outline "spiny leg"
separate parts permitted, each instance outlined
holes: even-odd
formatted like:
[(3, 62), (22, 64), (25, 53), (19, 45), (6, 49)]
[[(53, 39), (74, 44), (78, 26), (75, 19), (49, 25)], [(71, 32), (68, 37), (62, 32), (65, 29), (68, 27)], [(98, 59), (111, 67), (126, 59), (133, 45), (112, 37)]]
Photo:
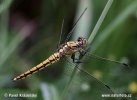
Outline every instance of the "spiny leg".
[(76, 58), (76, 54), (75, 53), (71, 55), (71, 59), (73, 60), (73, 63), (85, 63), (82, 61), (78, 58)]
[(79, 51), (79, 52), (81, 56), (85, 56), (87, 53), (88, 51), (89, 53), (90, 48), (88, 48), (85, 50), (84, 48), (80, 48)]
[(80, 54), (79, 58), (76, 58), (76, 53), (75, 53), (71, 55), (71, 59), (73, 60), (73, 63), (85, 63), (85, 61), (82, 61), (79, 59), (86, 55), (89, 50), (89, 49), (88, 47), (85, 51), (84, 48), (80, 48), (78, 51)]

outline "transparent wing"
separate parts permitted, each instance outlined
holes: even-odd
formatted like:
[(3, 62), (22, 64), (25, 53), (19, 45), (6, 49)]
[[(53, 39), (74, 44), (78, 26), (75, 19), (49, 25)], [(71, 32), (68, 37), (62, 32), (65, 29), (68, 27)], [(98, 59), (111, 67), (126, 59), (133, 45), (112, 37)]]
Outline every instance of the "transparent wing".
[[(65, 39), (63, 39), (63, 31), (64, 23), (64, 19), (63, 19), (61, 27), (61, 31), (60, 29), (61, 32), (58, 43), (57, 47), (58, 49), (59, 45), (61, 45), (63, 43), (67, 42), (70, 38), (72, 34), (75, 29), (77, 24), (81, 18), (84, 14), (87, 9), (86, 7), (84, 10), (78, 18), (74, 23), (71, 30), (70, 31), (67, 35)], [(64, 32), (64, 34), (65, 34), (65, 33)], [(63, 42), (63, 40), (64, 40), (64, 41)]]
[[(64, 90), (62, 94), (64, 95), (62, 97), (70, 98), (69, 95), (74, 96), (73, 100), (100, 100), (102, 99), (102, 95), (105, 94), (112, 94), (113, 92), (109, 86), (101, 81), (102, 80), (99, 80), (94, 76), (89, 73), (89, 72), (82, 68), (81, 64), (78, 65), (71, 62), (67, 59), (68, 62), (66, 67), (65, 68), (64, 75), (63, 75), (65, 80), (66, 78), (67, 82), (66, 80), (66, 85)], [(80, 94), (80, 98), (79, 96)]]
[(73, 25), (72, 29), (70, 31), (67, 36), (65, 40), (65, 42), (67, 42), (71, 36), (73, 32), (76, 27), (77, 24), (81, 18), (84, 14), (87, 9), (86, 7), (83, 12), (81, 14)]
[(105, 62), (109, 62), (113, 63), (124, 66), (129, 69), (131, 69), (131, 68), (128, 63), (127, 61), (117, 61), (112, 59), (108, 59), (97, 55), (91, 54), (93, 53), (86, 52), (84, 56), (86, 56), (86, 58), (91, 59), (99, 60)]
[(60, 32), (60, 35), (57, 47), (58, 48), (61, 44), (63, 40), (62, 39), (63, 31), (64, 23), (64, 19), (63, 19)]

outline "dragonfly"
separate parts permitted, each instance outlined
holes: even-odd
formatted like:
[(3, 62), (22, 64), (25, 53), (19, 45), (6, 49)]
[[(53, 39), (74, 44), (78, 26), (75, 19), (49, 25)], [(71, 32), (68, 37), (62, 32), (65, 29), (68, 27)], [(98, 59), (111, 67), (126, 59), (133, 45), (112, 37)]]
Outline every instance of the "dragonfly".
[[(86, 8), (78, 19), (75, 23), (73, 28), (72, 29), (68, 34), (68, 36), (63, 44), (60, 45), (58, 45), (58, 47), (55, 53), (54, 53), (45, 60), (39, 64), (29, 70), (22, 74), (12, 79), (15, 80), (13, 81), (25, 79), (27, 77), (45, 68), (58, 61), (62, 58), (70, 56), (72, 56), (74, 62), (75, 60), (74, 55), (77, 51), (78, 52), (82, 53), (84, 49), (83, 49), (87, 44), (87, 39), (83, 38), (84, 37), (80, 37), (75, 41), (68, 41), (68, 40), (71, 35), (71, 34), (75, 28), (75, 27), (77, 23), (80, 19), (87, 9), (88, 8)], [(62, 32), (64, 21), (62, 22), (61, 35), (62, 33)], [(79, 63), (78, 61), (75, 63)], [(59, 43), (60, 44), (60, 40)]]
[[(32, 74), (33, 74), (39, 71), (52, 64), (60, 60), (61, 58), (66, 57), (72, 55), (73, 58), (73, 54), (76, 52), (81, 52), (82, 54), (83, 46), (85, 46), (87, 44), (87, 40), (85, 38), (81, 37), (80, 37), (76, 40), (78, 41), (70, 41), (63, 44), (58, 48), (57, 52), (56, 52), (53, 54), (48, 58), (36, 66), (22, 74), (14, 78), (13, 80), (20, 80), (25, 78), (31, 75)], [(73, 60), (74, 61), (75, 61), (74, 57)], [(75, 63), (80, 63), (78, 62), (77, 62)]]
[[(65, 42), (61, 44), (60, 41), (61, 43), (61, 37), (63, 32), (64, 18), (63, 20), (61, 28), (61, 33), (58, 45), (58, 47), (55, 53), (54, 53), (45, 60), (39, 64), (33, 67), (27, 71), (21, 74), (14, 78), (12, 79), (15, 81), (24, 79), (29, 76), (30, 76), (35, 73), (38, 72), (43, 69), (53, 64), (66, 57), (71, 57), (71, 58), (74, 64), (75, 63), (84, 63), (81, 60), (76, 58), (75, 55), (77, 52), (81, 55), (83, 56), (88, 55), (88, 49), (86, 49), (88, 44), (88, 40), (86, 38), (82, 37), (77, 37), (79, 38), (75, 41), (68, 41), (78, 22), (81, 18), (87, 9), (88, 8), (85, 8), (81, 15), (78, 18), (74, 24), (71, 30), (68, 34), (66, 40), (65, 38)], [(91, 54), (89, 55), (96, 59), (108, 61), (124, 65), (124, 66), (128, 66), (127, 64), (117, 61), (112, 60), (98, 56)], [(85, 73), (90, 76), (109, 89), (110, 89), (110, 87), (101, 81), (100, 81), (94, 77), (89, 73), (83, 69), (82, 69), (78, 67), (77, 68), (77, 69)]]

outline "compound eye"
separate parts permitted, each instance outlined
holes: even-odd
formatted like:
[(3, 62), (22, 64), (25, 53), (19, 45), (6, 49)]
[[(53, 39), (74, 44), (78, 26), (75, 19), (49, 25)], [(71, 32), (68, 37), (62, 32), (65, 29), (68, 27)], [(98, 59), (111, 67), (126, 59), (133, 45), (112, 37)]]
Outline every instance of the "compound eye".
[(82, 39), (82, 37), (80, 37), (76, 40), (79, 41), (83, 40)]

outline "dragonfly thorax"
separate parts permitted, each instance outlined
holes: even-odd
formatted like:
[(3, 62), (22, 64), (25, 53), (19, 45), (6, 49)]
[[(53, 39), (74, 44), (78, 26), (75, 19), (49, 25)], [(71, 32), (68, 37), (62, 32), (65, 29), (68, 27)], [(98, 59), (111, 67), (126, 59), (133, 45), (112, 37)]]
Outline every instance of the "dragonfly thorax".
[(79, 52), (82, 48), (83, 50), (83, 46), (84, 48), (87, 44), (87, 40), (85, 38), (81, 37), (80, 37), (76, 40), (78, 41), (69, 41), (61, 45), (60, 46), (57, 50), (60, 55), (60, 57), (66, 56), (70, 56), (76, 52)]

